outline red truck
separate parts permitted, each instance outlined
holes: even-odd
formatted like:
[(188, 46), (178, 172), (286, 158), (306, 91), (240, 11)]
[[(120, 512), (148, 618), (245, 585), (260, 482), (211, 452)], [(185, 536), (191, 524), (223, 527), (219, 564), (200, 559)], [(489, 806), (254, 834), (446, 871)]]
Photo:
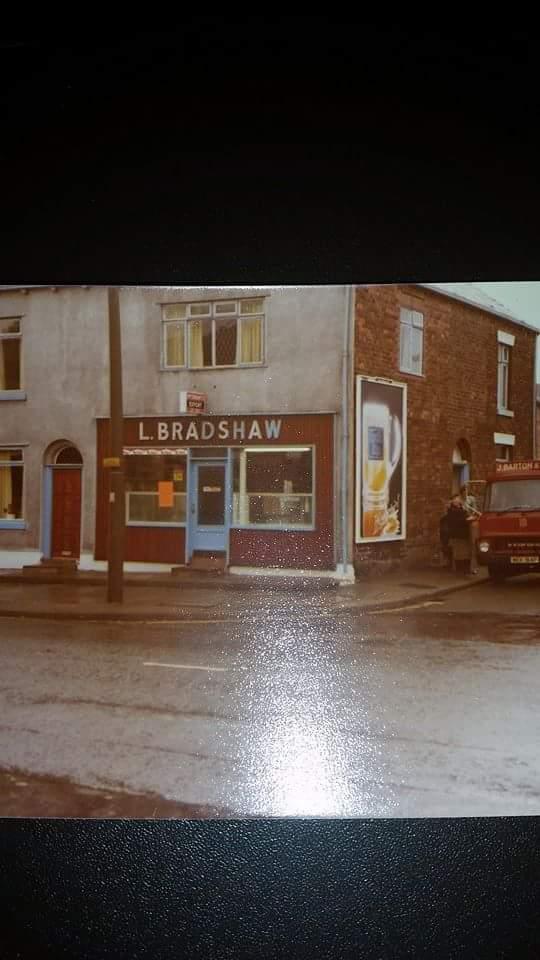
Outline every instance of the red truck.
[(495, 474), (487, 480), (482, 514), (479, 520), (477, 547), (478, 562), (482, 566), (487, 566), (489, 575), (494, 581), (501, 581), (510, 576), (531, 572), (540, 572), (540, 460), (497, 463)]

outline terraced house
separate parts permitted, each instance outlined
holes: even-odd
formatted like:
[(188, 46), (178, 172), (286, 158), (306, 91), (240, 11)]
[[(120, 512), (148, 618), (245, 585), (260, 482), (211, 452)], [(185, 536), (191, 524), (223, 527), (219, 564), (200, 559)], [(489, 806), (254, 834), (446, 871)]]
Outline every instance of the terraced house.
[[(341, 472), (348, 469), (343, 453), (343, 339), (350, 327), (351, 305), (348, 287), (255, 289), (211, 288), (122, 289), (119, 294), (123, 343), (125, 515), (125, 558), (127, 562), (173, 566), (195, 563), (209, 553), (233, 571), (254, 568), (317, 571), (339, 576), (351, 574), (344, 548), (342, 497), (347, 495)], [(100, 567), (107, 559), (109, 476), (103, 464), (109, 445), (108, 291), (103, 288), (31, 288), (0, 291), (1, 354), (0, 431), (0, 566), (36, 563), (43, 557), (76, 558), (82, 568)]]

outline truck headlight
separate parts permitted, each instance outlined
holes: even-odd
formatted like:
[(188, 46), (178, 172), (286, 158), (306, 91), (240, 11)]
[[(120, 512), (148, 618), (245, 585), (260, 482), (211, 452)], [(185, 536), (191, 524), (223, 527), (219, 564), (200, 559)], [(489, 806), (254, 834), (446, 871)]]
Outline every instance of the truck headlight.
[(478, 548), (481, 553), (486, 553), (490, 550), (490, 546), (489, 542), (484, 540), (485, 541), (480, 541), (478, 545)]

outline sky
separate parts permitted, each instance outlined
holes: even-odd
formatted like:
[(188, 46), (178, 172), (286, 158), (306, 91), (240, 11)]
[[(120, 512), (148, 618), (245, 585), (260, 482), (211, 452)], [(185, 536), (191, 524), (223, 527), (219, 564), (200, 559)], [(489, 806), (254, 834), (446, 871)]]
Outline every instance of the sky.
[[(477, 288), (506, 307), (520, 319), (540, 329), (540, 281), (529, 282), (481, 282), (470, 284), (471, 289)], [(537, 351), (537, 382), (540, 382), (540, 351)], [(451, 290), (454, 284), (440, 284)]]

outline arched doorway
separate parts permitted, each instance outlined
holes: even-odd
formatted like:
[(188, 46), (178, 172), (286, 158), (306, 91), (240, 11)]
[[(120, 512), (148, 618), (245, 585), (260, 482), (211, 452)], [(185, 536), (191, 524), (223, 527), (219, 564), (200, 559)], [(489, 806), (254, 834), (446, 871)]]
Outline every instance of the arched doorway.
[(455, 446), (452, 457), (452, 495), (459, 493), (461, 486), (469, 481), (471, 469), (471, 453), (469, 443), (464, 439), (460, 439)]
[(60, 440), (51, 445), (45, 453), (44, 463), (42, 527), (42, 554), (46, 558), (78, 559), (80, 555), (81, 531), (82, 475), (83, 459), (77, 447), (68, 441)]

